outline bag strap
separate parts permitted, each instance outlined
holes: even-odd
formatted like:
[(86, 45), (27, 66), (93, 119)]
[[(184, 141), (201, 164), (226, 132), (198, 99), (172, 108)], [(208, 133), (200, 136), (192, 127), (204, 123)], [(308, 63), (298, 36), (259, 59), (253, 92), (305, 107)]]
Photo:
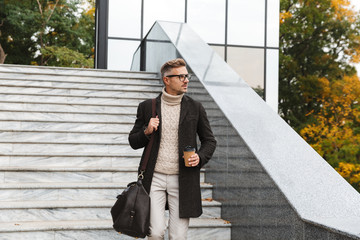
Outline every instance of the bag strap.
[[(146, 169), (147, 164), (150, 156), (150, 154), (154, 140), (154, 131), (150, 136), (150, 140), (147, 146), (146, 146), (144, 158), (142, 162), (140, 170), (140, 175), (137, 177), (143, 179), (144, 177), (144, 175), (143, 175)], [(152, 118), (155, 118), (156, 116), (156, 98), (152, 99)]]

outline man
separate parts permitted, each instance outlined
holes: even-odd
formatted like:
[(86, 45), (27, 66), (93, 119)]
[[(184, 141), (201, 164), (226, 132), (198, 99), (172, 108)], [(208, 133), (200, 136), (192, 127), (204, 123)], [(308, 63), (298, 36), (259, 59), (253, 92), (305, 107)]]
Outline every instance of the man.
[[(200, 168), (208, 162), (215, 150), (216, 142), (210, 127), (205, 110), (200, 103), (185, 95), (187, 91), (190, 78), (184, 59), (177, 59), (166, 62), (161, 68), (161, 76), (165, 86), (160, 94), (156, 99), (156, 117), (152, 119), (152, 103), (150, 99), (139, 104), (135, 124), (129, 135), (129, 143), (133, 149), (138, 149), (146, 146), (150, 137), (155, 137), (142, 184), (150, 194), (151, 201), (150, 218), (150, 233), (149, 240), (156, 239), (163, 239), (166, 229), (164, 212), (167, 200), (169, 211), (169, 239), (177, 240), (186, 239), (190, 217), (199, 217), (202, 213), (200, 185)], [(191, 167), (185, 167), (182, 150), (187, 146), (196, 147), (196, 153), (189, 158)], [(202, 146), (197, 150), (196, 135), (198, 135)]]

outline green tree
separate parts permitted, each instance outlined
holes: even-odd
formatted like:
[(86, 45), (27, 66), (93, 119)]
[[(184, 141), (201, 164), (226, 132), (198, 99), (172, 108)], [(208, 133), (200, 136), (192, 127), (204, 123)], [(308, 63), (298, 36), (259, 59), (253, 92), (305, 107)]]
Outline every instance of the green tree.
[(16, 0), (12, 1), (0, 0), (0, 20), (3, 24), (0, 28), (1, 32), (0, 39), (0, 43), (2, 46), (3, 50), (7, 55), (5, 63), (30, 64), (33, 60), (35, 55), (36, 49), (37, 51), (35, 41), (31, 38), (37, 30), (37, 28), (34, 23), (35, 14), (36, 10), (33, 5), (30, 1), (24, 1)]
[(280, 77), (279, 106), (282, 117), (324, 158), (351, 184), (360, 192), (360, 108), (359, 104), (360, 98), (360, 82), (352, 63), (360, 63), (360, 19), (351, 7), (349, 0), (281, 0), (280, 27), (280, 68), (279, 73)]
[(45, 47), (41, 49), (41, 53), (44, 58), (45, 64), (46, 65), (52, 66), (67, 67), (69, 66), (79, 68), (90, 68), (94, 65), (92, 59), (87, 58), (82, 54), (76, 51), (70, 49), (66, 47), (58, 47), (48, 46), (50, 47)]
[(310, 123), (300, 131), (301, 136), (322, 156), (334, 167), (338, 167), (339, 163), (343, 162), (355, 164), (360, 163), (360, 108), (359, 104), (360, 100), (360, 82), (358, 76), (354, 75), (351, 77), (346, 76), (341, 80), (331, 82), (325, 78), (320, 81), (324, 90), (321, 97), (318, 101), (321, 105), (321, 111), (315, 114), (311, 114), (314, 121)]
[[(69, 51), (81, 53), (84, 57), (93, 61), (94, 41), (94, 8), (93, 4), (89, 9), (84, 9), (81, 13), (79, 10), (84, 2), (90, 2), (87, 0), (60, 0), (48, 1), (50, 0), (8, 1), (0, 0), (3, 7), (0, 10), (0, 20), (4, 19), (4, 25), (0, 29), (2, 33), (0, 37), (0, 41), (7, 56), (6, 63), (47, 65), (60, 63), (57, 61), (46, 61), (43, 54), (58, 53), (52, 57), (64, 56), (59, 51), (69, 52)], [(49, 47), (55, 47), (57, 51), (44, 51)], [(49, 54), (46, 59), (49, 59)]]
[(319, 79), (326, 78), (332, 81), (337, 81), (342, 79), (346, 75), (350, 76), (356, 73), (355, 69), (350, 63), (358, 61), (358, 49), (360, 49), (360, 22), (355, 13), (349, 8), (349, 4), (347, 0), (281, 0), (280, 27), (280, 42), (279, 97), (279, 108), (281, 116), (298, 132), (310, 122), (309, 113), (318, 113), (321, 109), (321, 104), (318, 100), (321, 96), (323, 90)]
[[(0, 64), (3, 64), (5, 61), (7, 54), (6, 55), (1, 45), (0, 43)], [(3, 27), (3, 19), (0, 24), (0, 29), (2, 25)], [(0, 30), (0, 37), (1, 35), (1, 28)]]
[(356, 164), (350, 163), (341, 162), (337, 168), (336, 169), (352, 186), (360, 192), (360, 164)]

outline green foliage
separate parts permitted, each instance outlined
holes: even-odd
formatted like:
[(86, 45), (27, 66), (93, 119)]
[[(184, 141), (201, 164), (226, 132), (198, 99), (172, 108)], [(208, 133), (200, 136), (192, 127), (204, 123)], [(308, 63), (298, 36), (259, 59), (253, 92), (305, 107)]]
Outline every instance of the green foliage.
[(36, 50), (36, 46), (34, 42), (31, 38), (37, 30), (37, 28), (33, 23), (38, 16), (35, 8), (30, 5), (27, 0), (22, 9), (20, 1), (15, 1), (10, 4), (9, 1), (5, 4), (3, 0), (0, 9), (0, 21), (4, 22), (0, 29), (1, 33), (0, 38), (0, 42), (6, 54), (8, 54), (5, 63), (25, 64), (29, 64), (34, 58)]
[(51, 66), (68, 67), (69, 66), (77, 68), (90, 68), (94, 65), (93, 60), (94, 59), (85, 58), (84, 54), (82, 54), (76, 51), (70, 49), (66, 47), (57, 47), (49, 46), (51, 47), (46, 47), (41, 49), (41, 52), (44, 57), (46, 64), (46, 65)]
[(333, 81), (339, 80), (345, 75), (351, 75), (355, 74), (355, 70), (350, 63), (355, 54), (348, 49), (359, 48), (359, 38), (360, 27), (359, 20), (346, 16), (347, 12), (340, 12), (337, 7), (336, 1), (326, 0), (281, 0), (280, 50), (280, 58), (279, 80), (280, 78), (279, 103), (280, 113), (285, 120), (298, 131), (303, 128), (308, 120), (307, 116), (310, 111), (319, 112), (321, 107), (318, 103), (317, 100), (322, 90), (317, 79), (325, 77)]
[(351, 9), (349, 0), (281, 0), (280, 25), (280, 33), (279, 106), (282, 117), (323, 157), (351, 184), (360, 191), (360, 96), (360, 82), (352, 63), (360, 63), (360, 16)]
[(260, 96), (260, 97), (264, 99), (264, 93), (265, 95), (264, 90), (264, 89), (259, 86), (255, 88), (252, 89)]
[(336, 169), (354, 188), (360, 192), (360, 164), (356, 164), (341, 162), (337, 168)]
[[(47, 0), (39, 0), (40, 6), (36, 0), (27, 1), (11, 0), (13, 1), (0, 0), (0, 23), (2, 19), (5, 23), (0, 28), (1, 33), (0, 38), (0, 42), (7, 56), (5, 63), (20, 64), (32, 64), (41, 65), (61, 63), (51, 59), (64, 59), (59, 57), (59, 53), (60, 49), (73, 52), (77, 52), (87, 59), (93, 61), (95, 25), (93, 5), (91, 9), (84, 10), (80, 12), (82, 2), (89, 2), (89, 0), (55, 0), (51, 1)], [(57, 54), (51, 57), (47, 55), (47, 62), (42, 54)], [(50, 46), (54, 47), (55, 51), (48, 51)], [(74, 65), (69, 65), (66, 67), (71, 67)]]
[(321, 105), (321, 111), (317, 113), (311, 113), (312, 121), (304, 128), (300, 132), (301, 136), (321, 155), (333, 166), (337, 167), (340, 162), (354, 163), (352, 164), (360, 163), (360, 134), (357, 130), (360, 123), (360, 113), (358, 103), (360, 100), (360, 82), (358, 77), (355, 74), (351, 77), (346, 76), (341, 80), (331, 82), (324, 78), (319, 81), (324, 90), (321, 97), (318, 101)]

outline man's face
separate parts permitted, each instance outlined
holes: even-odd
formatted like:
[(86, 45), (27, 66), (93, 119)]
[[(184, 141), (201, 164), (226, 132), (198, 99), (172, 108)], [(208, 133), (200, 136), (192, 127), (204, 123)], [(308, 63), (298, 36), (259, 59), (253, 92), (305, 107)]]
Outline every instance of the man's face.
[(188, 72), (185, 66), (181, 66), (183, 67), (173, 68), (164, 74), (163, 80), (165, 85), (165, 89), (168, 94), (175, 95), (179, 95), (187, 92), (188, 85), (189, 81), (186, 77), (183, 83), (179, 78), (178, 76), (171, 77), (167, 77), (165, 76), (173, 75), (188, 74)]

